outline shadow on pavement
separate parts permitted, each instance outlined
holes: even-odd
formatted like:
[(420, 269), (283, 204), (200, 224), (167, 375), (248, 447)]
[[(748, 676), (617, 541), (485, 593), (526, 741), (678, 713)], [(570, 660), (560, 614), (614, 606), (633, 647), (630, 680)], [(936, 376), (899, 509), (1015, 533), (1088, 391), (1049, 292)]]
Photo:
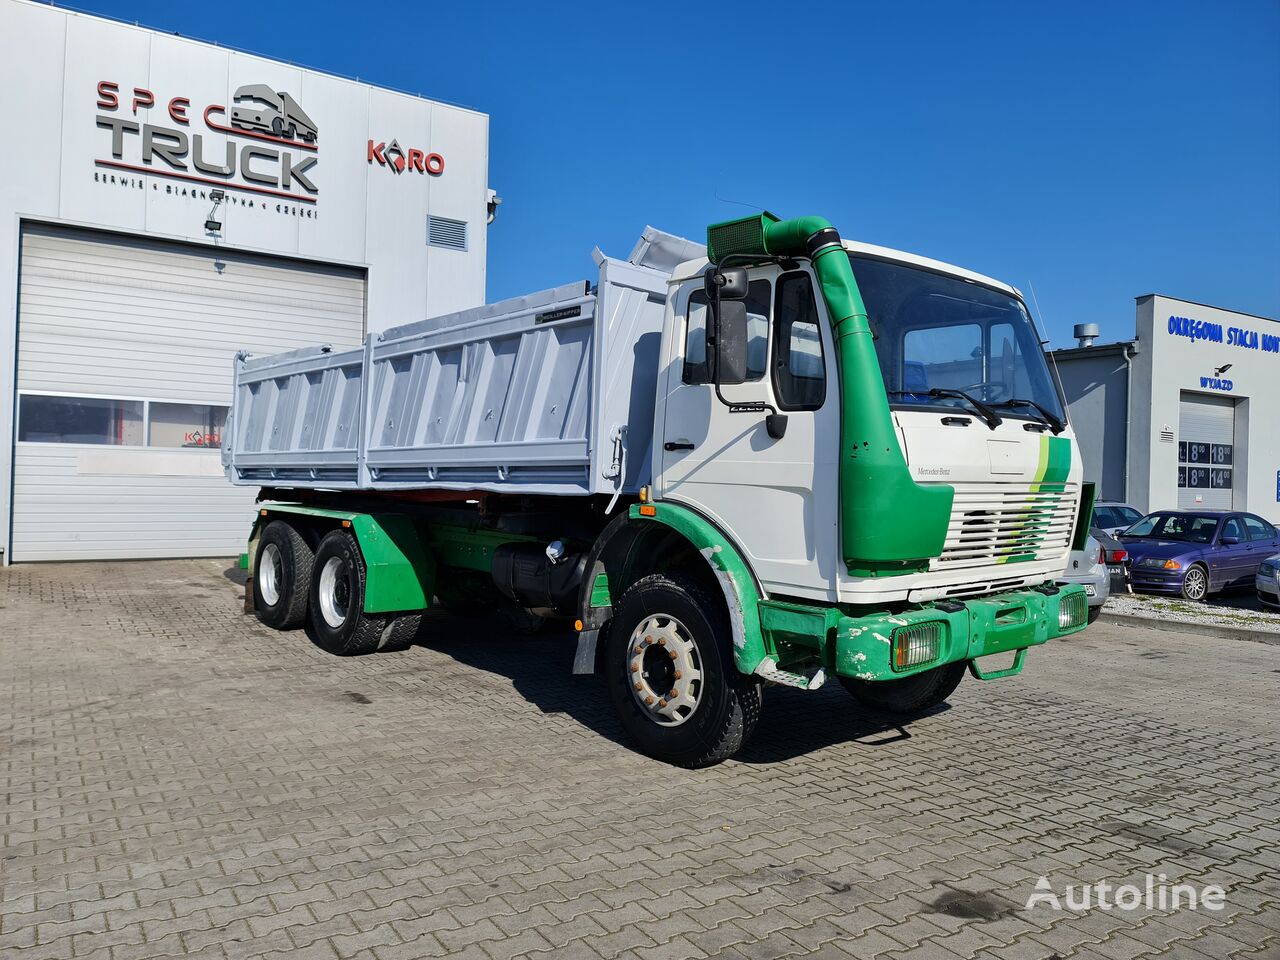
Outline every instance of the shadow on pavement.
[[(458, 662), (509, 679), (517, 692), (542, 712), (564, 714), (606, 739), (633, 749), (617, 719), (602, 676), (574, 676), (571, 672), (576, 640), (572, 632), (560, 630), (519, 637), (492, 623), (438, 612), (426, 616), (416, 644), (446, 654)], [(858, 705), (832, 678), (820, 691), (807, 692), (776, 686), (766, 688), (760, 720), (753, 736), (735, 758), (739, 763), (768, 764), (793, 759), (835, 744), (853, 743), (863, 747), (885, 747), (911, 739), (906, 720), (884, 717)], [(950, 709), (945, 705), (921, 716), (932, 716)]]

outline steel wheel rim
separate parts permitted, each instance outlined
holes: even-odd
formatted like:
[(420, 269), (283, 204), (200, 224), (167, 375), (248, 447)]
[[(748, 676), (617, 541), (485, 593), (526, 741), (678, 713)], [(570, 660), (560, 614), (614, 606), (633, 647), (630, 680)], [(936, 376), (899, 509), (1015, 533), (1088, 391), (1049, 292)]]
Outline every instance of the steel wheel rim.
[(281, 588), (283, 561), (278, 547), (273, 543), (269, 543), (264, 548), (260, 557), (258, 568), (258, 588), (259, 594), (266, 605), (273, 606), (279, 603), (281, 596)]
[(1202, 599), (1206, 591), (1206, 585), (1205, 576), (1199, 567), (1192, 567), (1187, 573), (1185, 579), (1185, 588), (1189, 598), (1198, 600)]
[(697, 710), (703, 689), (702, 668), (700, 652), (691, 632), (677, 618), (664, 614), (653, 614), (642, 620), (633, 631), (629, 640), (626, 660), (627, 680), (635, 703), (650, 720), (663, 727), (673, 727), (685, 723)]
[(325, 563), (321, 571), (318, 586), (318, 599), (322, 617), (329, 626), (336, 629), (341, 627), (347, 620), (350, 598), (350, 590), (346, 572), (346, 565), (340, 557), (330, 557)]

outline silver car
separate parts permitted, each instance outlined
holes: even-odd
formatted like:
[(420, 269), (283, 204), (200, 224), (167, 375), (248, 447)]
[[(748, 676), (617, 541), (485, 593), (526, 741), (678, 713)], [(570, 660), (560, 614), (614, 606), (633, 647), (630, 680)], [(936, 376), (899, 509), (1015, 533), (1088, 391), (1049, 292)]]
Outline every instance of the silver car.
[(1101, 544), (1091, 535), (1087, 540), (1083, 550), (1072, 550), (1063, 574), (1057, 582), (1079, 584), (1084, 587), (1088, 606), (1088, 622), (1093, 623), (1098, 617), (1110, 593), (1111, 574), (1105, 561)]
[(1098, 501), (1094, 507), (1092, 526), (1102, 530), (1114, 537), (1137, 521), (1143, 518), (1144, 514), (1135, 507), (1131, 505), (1115, 501)]
[(1255, 576), (1255, 586), (1258, 599), (1263, 605), (1280, 609), (1280, 553), (1270, 557), (1261, 563)]

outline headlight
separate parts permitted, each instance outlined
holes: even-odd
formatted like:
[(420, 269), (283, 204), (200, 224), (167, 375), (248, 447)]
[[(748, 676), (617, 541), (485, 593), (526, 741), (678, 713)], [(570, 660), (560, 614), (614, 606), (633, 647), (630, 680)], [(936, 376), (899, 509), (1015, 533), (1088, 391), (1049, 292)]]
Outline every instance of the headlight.
[(1182, 568), (1182, 564), (1178, 561), (1170, 559), (1154, 558), (1145, 558), (1140, 561), (1138, 565), (1145, 568), (1155, 568), (1171, 570), (1178, 570)]
[(1087, 620), (1087, 598), (1083, 592), (1069, 594), (1061, 598), (1059, 606), (1059, 629), (1066, 629), (1081, 625)]
[(944, 626), (941, 622), (926, 622), (907, 627), (900, 627), (893, 632), (893, 668), (898, 671), (932, 661), (939, 656)]
[(1261, 564), (1259, 568), (1259, 574), (1264, 577), (1275, 577), (1277, 573), (1277, 564), (1267, 561)]

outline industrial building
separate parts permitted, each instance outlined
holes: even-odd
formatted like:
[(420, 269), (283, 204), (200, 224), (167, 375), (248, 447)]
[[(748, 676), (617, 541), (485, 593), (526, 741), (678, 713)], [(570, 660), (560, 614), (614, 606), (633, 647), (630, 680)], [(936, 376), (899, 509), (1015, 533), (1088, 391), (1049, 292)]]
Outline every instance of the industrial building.
[(236, 350), (267, 354), (320, 342), (339, 348), (359, 345), (372, 317), (378, 329), (484, 303), (487, 220), (497, 200), (488, 188), (488, 118), (483, 114), (167, 34), (22, 0), (0, 0), (0, 62), (8, 145), (0, 164), (0, 546), (5, 561), (234, 555), (243, 549), (254, 492), (227, 484), (218, 457)]
[(1084, 462), (1085, 478), (1098, 484), (1100, 498), (1125, 501), (1144, 511), (1166, 508), (1244, 510), (1280, 522), (1280, 322), (1153, 293), (1136, 298), (1135, 338), (1125, 341), (1095, 345), (1098, 325), (1082, 324), (1075, 329), (1082, 345), (1053, 352)]

